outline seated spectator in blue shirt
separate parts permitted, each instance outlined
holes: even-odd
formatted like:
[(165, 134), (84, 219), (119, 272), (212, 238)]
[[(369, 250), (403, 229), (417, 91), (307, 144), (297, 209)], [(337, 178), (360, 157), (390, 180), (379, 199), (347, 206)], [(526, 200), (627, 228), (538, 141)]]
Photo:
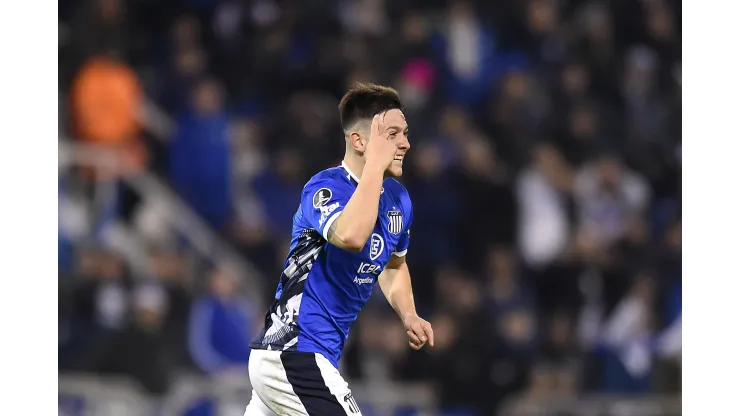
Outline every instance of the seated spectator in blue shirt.
[(194, 362), (204, 373), (213, 373), (236, 366), (247, 366), (250, 351), (248, 345), (253, 334), (254, 318), (250, 304), (236, 292), (237, 284), (236, 278), (231, 271), (225, 268), (217, 268), (212, 273), (210, 280), (210, 292), (197, 298), (191, 311), (189, 326), (189, 350)]

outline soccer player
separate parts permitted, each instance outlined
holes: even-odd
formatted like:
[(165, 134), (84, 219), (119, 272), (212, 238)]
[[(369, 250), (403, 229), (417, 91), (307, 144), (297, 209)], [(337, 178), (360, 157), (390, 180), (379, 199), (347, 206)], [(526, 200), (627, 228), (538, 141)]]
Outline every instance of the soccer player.
[(339, 111), (345, 136), (346, 152), (341, 166), (324, 170), (310, 179), (302, 191), (301, 203), (293, 219), (293, 233), (290, 249), (273, 302), (265, 318), (265, 327), (250, 345), (249, 374), (254, 391), (244, 416), (267, 415), (300, 415), (321, 416), (360, 415), (360, 410), (337, 367), (351, 325), (370, 297), (374, 285), (378, 281), (385, 296), (403, 322), (411, 348), (418, 350), (428, 343), (433, 346), (434, 340), (431, 325), (416, 314), (409, 271), (405, 260), (413, 215), (411, 201), (405, 188), (395, 178), (402, 176), (404, 158), (409, 149), (408, 128), (399, 96), (394, 89), (371, 84), (357, 84), (340, 100)]

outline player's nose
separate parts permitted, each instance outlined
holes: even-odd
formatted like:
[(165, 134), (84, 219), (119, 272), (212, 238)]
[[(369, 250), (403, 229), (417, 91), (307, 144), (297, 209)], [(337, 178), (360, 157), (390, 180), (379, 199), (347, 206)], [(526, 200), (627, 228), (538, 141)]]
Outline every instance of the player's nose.
[(398, 142), (398, 148), (403, 150), (407, 151), (409, 150), (411, 146), (409, 141), (407, 137), (404, 136), (403, 139)]

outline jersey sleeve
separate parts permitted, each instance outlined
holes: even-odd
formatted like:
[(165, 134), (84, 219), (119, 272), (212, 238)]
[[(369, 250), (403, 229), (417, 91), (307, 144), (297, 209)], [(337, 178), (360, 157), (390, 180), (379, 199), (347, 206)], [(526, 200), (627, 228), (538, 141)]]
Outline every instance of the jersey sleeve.
[(315, 229), (327, 240), (327, 233), (331, 225), (339, 217), (350, 198), (353, 191), (341, 182), (327, 179), (309, 182), (304, 188), (301, 200), (301, 206), (302, 214), (309, 227)]
[(405, 226), (400, 237), (393, 254), (398, 257), (402, 257), (406, 255), (408, 250), (410, 239), (410, 231), (413, 219), (413, 212), (410, 200), (405, 201), (409, 211), (407, 222), (405, 220)]

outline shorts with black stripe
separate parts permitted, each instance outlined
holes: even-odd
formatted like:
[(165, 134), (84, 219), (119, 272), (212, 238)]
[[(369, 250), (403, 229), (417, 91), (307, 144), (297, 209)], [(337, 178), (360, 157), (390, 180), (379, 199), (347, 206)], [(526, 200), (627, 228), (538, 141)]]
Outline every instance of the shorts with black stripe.
[(348, 385), (335, 367), (321, 354), (304, 352), (260, 350), (256, 349), (251, 351), (249, 366), (250, 381), (253, 387), (252, 399), (246, 409), (245, 416), (361, 416), (360, 410), (352, 395)]

